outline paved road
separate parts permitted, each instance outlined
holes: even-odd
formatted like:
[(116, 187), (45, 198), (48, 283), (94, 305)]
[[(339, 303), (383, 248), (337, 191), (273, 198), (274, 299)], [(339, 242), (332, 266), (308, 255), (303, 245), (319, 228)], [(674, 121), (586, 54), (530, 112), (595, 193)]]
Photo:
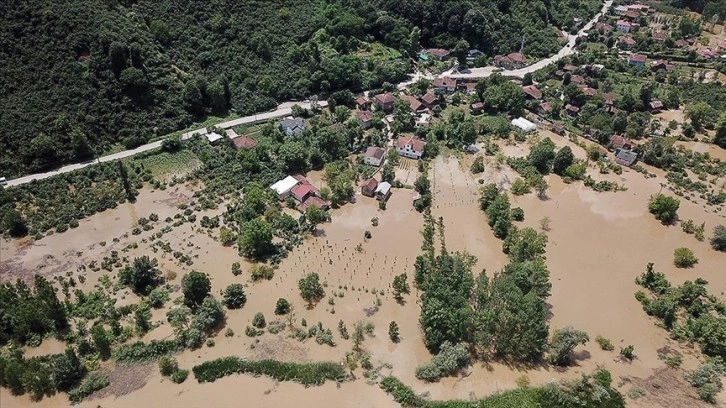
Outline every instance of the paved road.
[[(41, 180), (52, 176), (77, 170), (99, 162), (107, 162), (121, 159), (161, 147), (162, 141), (151, 142), (133, 149), (105, 156), (92, 161), (68, 165), (55, 170), (26, 176), (7, 181), (7, 186), (15, 186), (27, 183), (36, 180)], [(275, 110), (254, 115), (243, 117), (215, 125), (216, 127), (225, 129), (242, 124), (253, 123), (279, 117), (290, 115), (292, 111), (292, 106), (297, 104), (304, 108), (310, 109), (310, 102), (286, 102), (279, 105)], [(182, 134), (182, 139), (189, 139), (195, 134), (207, 134), (205, 127), (187, 132)], [(319, 105), (323, 107), (327, 106), (327, 101), (320, 101)]]
[[(610, 7), (613, 1), (609, 0), (604, 3), (600, 12), (591, 20), (575, 35), (566, 34), (568, 38), (567, 44), (554, 56), (544, 59), (524, 68), (516, 70), (506, 70), (500, 71), (504, 76), (521, 78), (527, 73), (531, 73), (556, 62), (567, 56), (574, 54), (576, 38), (592, 28), (596, 22)], [(93, 161), (69, 165), (52, 171), (25, 176), (8, 181), (8, 186), (16, 186), (36, 180), (44, 179), (55, 175), (80, 169), (98, 162), (108, 162), (132, 156), (136, 154), (159, 148), (162, 142), (157, 141), (129, 150), (105, 156)], [(275, 110), (244, 117), (217, 124), (216, 127), (225, 129), (244, 124), (253, 123), (279, 117), (290, 115), (292, 106), (298, 104), (304, 108), (310, 109), (310, 102), (286, 102), (279, 105)], [(481, 68), (474, 68), (465, 72), (454, 73), (455, 67), (447, 71), (437, 76), (449, 76), (456, 78), (483, 78), (491, 76), (498, 68), (490, 66)], [(412, 78), (397, 85), (397, 89), (403, 89), (422, 78), (435, 79), (436, 75), (426, 75), (416, 72)], [(182, 135), (182, 139), (187, 139), (197, 133), (206, 135), (206, 129), (202, 128), (187, 132)], [(319, 105), (323, 107), (327, 106), (327, 101), (320, 101)]]

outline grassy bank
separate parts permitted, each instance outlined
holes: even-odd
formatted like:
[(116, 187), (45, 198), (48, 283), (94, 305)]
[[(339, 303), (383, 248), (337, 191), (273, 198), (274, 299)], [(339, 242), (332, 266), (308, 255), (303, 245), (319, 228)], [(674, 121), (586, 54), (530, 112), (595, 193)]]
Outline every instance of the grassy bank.
[(192, 368), (195, 377), (199, 383), (212, 382), (220, 378), (234, 374), (241, 374), (245, 373), (257, 376), (264, 375), (271, 377), (279, 381), (295, 381), (306, 386), (313, 385), (319, 385), (328, 380), (337, 381), (344, 381), (346, 376), (344, 370), (339, 364), (332, 362), (298, 363), (292, 363), (269, 360), (250, 361), (237, 357), (225, 357), (200, 364)]

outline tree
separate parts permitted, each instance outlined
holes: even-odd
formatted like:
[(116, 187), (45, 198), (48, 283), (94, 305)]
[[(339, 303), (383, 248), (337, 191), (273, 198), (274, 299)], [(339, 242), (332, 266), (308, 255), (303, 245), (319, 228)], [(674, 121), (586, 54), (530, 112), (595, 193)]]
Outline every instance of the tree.
[(689, 268), (698, 262), (698, 260), (690, 249), (683, 247), (677, 248), (674, 252), (674, 263), (676, 267), (681, 268)]
[(300, 291), (302, 298), (308, 302), (310, 306), (321, 299), (325, 296), (325, 292), (319, 280), (319, 277), (317, 273), (310, 273), (301, 278), (298, 282), (298, 287)]
[(714, 250), (726, 252), (726, 226), (722, 225), (719, 225), (714, 228), (713, 236), (710, 241), (711, 246)]
[(24, 236), (28, 234), (28, 228), (25, 221), (20, 214), (20, 213), (13, 208), (7, 211), (4, 216), (2, 221), (3, 229), (7, 230), (11, 236), (16, 238)]
[(552, 364), (560, 366), (568, 366), (572, 361), (572, 352), (578, 344), (583, 345), (589, 341), (589, 335), (584, 331), (578, 330), (572, 327), (566, 327), (562, 329), (555, 330), (549, 346), (549, 352), (548, 361)]
[(670, 224), (676, 217), (679, 206), (679, 201), (675, 198), (659, 193), (650, 198), (649, 205), (649, 212), (654, 215), (656, 219), (660, 221), (664, 224)]
[(224, 246), (228, 246), (235, 242), (237, 238), (237, 237), (232, 230), (224, 226), (223, 225), (220, 229), (219, 236), (220, 241)]
[(393, 167), (390, 163), (391, 162), (386, 162), (383, 167), (382, 170), (381, 175), (382, 181), (387, 181), (385, 182), (393, 183), (393, 182), (395, 178), (395, 173)]
[(555, 156), (554, 145), (550, 138), (546, 138), (531, 148), (528, 158), (530, 164), (536, 168), (539, 173), (544, 174), (549, 173), (552, 162)]
[(257, 312), (254, 316), (252, 321), (252, 325), (255, 327), (260, 328), (264, 328), (266, 325), (266, 321), (263, 313), (259, 312)]
[(190, 318), (192, 313), (190, 308), (182, 305), (171, 309), (168, 311), (166, 316), (168, 321), (176, 334), (179, 336), (184, 332), (189, 329)]
[(223, 298), (223, 302), (225, 306), (229, 309), (236, 309), (240, 308), (244, 306), (247, 300), (243, 285), (238, 283), (234, 283), (227, 286), (227, 287), (222, 294)]
[(290, 302), (283, 298), (279, 298), (276, 303), (275, 310), (274, 314), (279, 315), (284, 315), (290, 312), (291, 307)]
[(713, 139), (713, 143), (721, 147), (722, 148), (726, 149), (726, 112), (722, 112), (719, 116), (716, 127), (716, 131)]
[(121, 284), (130, 286), (133, 292), (139, 295), (147, 295), (157, 286), (163, 281), (160, 270), (157, 268), (158, 262), (156, 259), (150, 259), (147, 255), (134, 259), (132, 265), (124, 267), (119, 273), (119, 280)]
[(184, 297), (184, 303), (188, 306), (194, 309), (201, 305), (204, 299), (210, 294), (211, 286), (211, 281), (208, 275), (198, 271), (192, 270), (192, 271), (184, 275), (181, 282), (182, 286), (182, 290)]
[(305, 218), (312, 227), (315, 232), (317, 229), (317, 225), (326, 222), (330, 220), (330, 215), (325, 211), (321, 208), (315, 205), (311, 205), (306, 208), (305, 213)]
[(248, 258), (259, 259), (274, 252), (274, 247), (272, 243), (273, 233), (272, 227), (267, 221), (260, 219), (254, 219), (247, 222), (242, 225), (242, 230), (237, 239), (240, 254)]
[(530, 72), (526, 72), (524, 76), (522, 81), (522, 85), (524, 86), (528, 86), (533, 84), (533, 76)]
[(393, 343), (397, 343), (400, 341), (399, 328), (398, 324), (394, 321), (391, 321), (389, 325), (389, 337)]
[(409, 293), (410, 290), (407, 281), (407, 274), (403, 273), (395, 276), (392, 284), (394, 297), (398, 302), (402, 302), (402, 295)]
[(559, 175), (563, 175), (565, 171), (569, 166), (573, 164), (574, 160), (574, 155), (571, 150), (569, 146), (565, 146), (557, 152), (554, 158), (553, 165), (553, 172)]
[(685, 116), (690, 120), (692, 125), (696, 130), (700, 130), (703, 126), (709, 124), (707, 123), (712, 123), (712, 115), (713, 109), (708, 103), (704, 102), (699, 102), (687, 105), (685, 111)]
[(108, 335), (102, 324), (97, 324), (92, 327), (91, 332), (91, 336), (94, 344), (99, 353), (101, 359), (105, 361), (110, 357), (111, 353), (111, 347)]
[(461, 68), (465, 68), (467, 64), (467, 60), (466, 59), (468, 55), (469, 48), (470, 48), (469, 44), (466, 40), (460, 39), (456, 44), (452, 51), (452, 55), (456, 58), (458, 63)]
[(135, 326), (138, 333), (143, 334), (147, 333), (151, 328), (151, 313), (149, 305), (144, 302), (142, 302), (137, 308), (134, 314)]

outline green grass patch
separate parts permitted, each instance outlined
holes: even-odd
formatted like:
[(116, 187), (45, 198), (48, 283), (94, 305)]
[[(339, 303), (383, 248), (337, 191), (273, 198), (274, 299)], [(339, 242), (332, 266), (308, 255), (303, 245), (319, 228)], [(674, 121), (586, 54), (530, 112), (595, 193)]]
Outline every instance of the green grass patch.
[(332, 362), (298, 363), (290, 362), (282, 362), (274, 360), (260, 360), (256, 361), (246, 360), (236, 357), (225, 357), (203, 363), (192, 368), (195, 377), (199, 383), (212, 382), (220, 378), (234, 374), (240, 374), (247, 373), (256, 376), (265, 375), (280, 381), (294, 381), (306, 386), (319, 385), (328, 380), (335, 381), (344, 381), (346, 377), (345, 371), (339, 364)]
[(390, 48), (378, 42), (364, 44), (358, 52), (358, 55), (367, 59), (372, 62), (383, 61), (387, 61), (395, 59), (401, 58), (401, 53), (393, 48)]
[(68, 392), (69, 400), (73, 403), (78, 403), (86, 397), (89, 396), (95, 392), (104, 388), (110, 384), (108, 375), (102, 373), (94, 372), (87, 375), (82, 384)]
[(167, 340), (163, 341), (152, 340), (150, 343), (139, 342), (123, 345), (114, 351), (113, 356), (116, 361), (129, 364), (150, 362), (155, 361), (164, 356), (180, 351), (183, 347), (176, 341)]
[(149, 170), (155, 179), (162, 181), (175, 175), (181, 177), (201, 167), (203, 162), (190, 150), (183, 149), (175, 153), (161, 152), (144, 157), (140, 159), (132, 159), (133, 161)]

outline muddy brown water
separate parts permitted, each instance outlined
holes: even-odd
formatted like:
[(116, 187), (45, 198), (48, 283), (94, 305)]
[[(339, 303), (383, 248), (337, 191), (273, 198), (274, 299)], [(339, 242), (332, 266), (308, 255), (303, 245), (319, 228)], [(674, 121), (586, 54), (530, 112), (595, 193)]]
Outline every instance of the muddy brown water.
[[(300, 361), (342, 361), (352, 348), (352, 341), (340, 339), (336, 327), (342, 319), (351, 333), (356, 320), (375, 323), (374, 337), (367, 336), (362, 346), (376, 367), (388, 362), (393, 368), (380, 371), (396, 375), (420, 393), (428, 393), (432, 399), (467, 399), (517, 387), (517, 380), (524, 376), (534, 385), (561, 379), (576, 378), (601, 366), (611, 371), (617, 385), (619, 378), (647, 378), (664, 367), (655, 350), (668, 345), (684, 354), (686, 369), (698, 365), (697, 352), (689, 346), (676, 343), (645, 314), (633, 295), (638, 288), (633, 279), (651, 262), (675, 284), (701, 277), (709, 281), (709, 291), (722, 298), (726, 287), (726, 254), (713, 252), (707, 242), (699, 242), (676, 226), (662, 226), (647, 211), (648, 196), (659, 191), (663, 173), (649, 168), (659, 177), (648, 179), (634, 171), (601, 176), (591, 167), (592, 177), (623, 183), (629, 190), (615, 193), (596, 193), (579, 183), (565, 184), (557, 177), (548, 175), (548, 198), (542, 201), (532, 194), (511, 198), (512, 204), (524, 208), (525, 218), (521, 225), (539, 228), (539, 220), (549, 216), (547, 260), (552, 280), (550, 329), (572, 326), (588, 331), (592, 341), (577, 350), (577, 364), (562, 373), (542, 365), (525, 370), (494, 362), (476, 362), (460, 377), (442, 379), (439, 383), (427, 384), (414, 379), (414, 367), (431, 358), (422, 341), (418, 323), (419, 307), (415, 288), (400, 305), (392, 297), (390, 285), (394, 275), (405, 272), (412, 281), (414, 257), (420, 253), (422, 216), (411, 208), (411, 190), (395, 190), (383, 212), (374, 200), (357, 194), (355, 203), (332, 211), (333, 222), (321, 226), (319, 237), (310, 237), (284, 260), (271, 281), (250, 282), (248, 263), (238, 257), (235, 248), (225, 248), (206, 233), (186, 224), (163, 236), (173, 248), (193, 256), (194, 266), (179, 265), (171, 256), (152, 252), (143, 240), (164, 226), (161, 220), (152, 231), (136, 236), (128, 234), (138, 218), (156, 212), (162, 219), (180, 212), (175, 205), (190, 201), (193, 191), (183, 186), (165, 191), (142, 191), (136, 204), (126, 204), (84, 220), (78, 228), (22, 247), (18, 242), (2, 241), (1, 268), (54, 275), (109, 255), (113, 249), (130, 258), (146, 254), (158, 258), (162, 271), (178, 273), (172, 284), (179, 284), (182, 275), (193, 268), (211, 274), (213, 295), (233, 282), (246, 283), (248, 300), (243, 309), (228, 311), (226, 325), (215, 338), (215, 346), (185, 351), (178, 356), (180, 366), (187, 369), (206, 360), (230, 355)], [(121, 397), (109, 396), (84, 402), (81, 406), (121, 407), (139, 405), (190, 407), (212, 402), (217, 406), (259, 406), (318, 405), (335, 407), (398, 406), (375, 385), (367, 385), (360, 367), (354, 372), (358, 379), (351, 382), (310, 387), (241, 375), (228, 377), (209, 384), (198, 384), (192, 376), (181, 386), (161, 377), (155, 369), (144, 387)], [(445, 220), (447, 249), (470, 251), (478, 260), (473, 273), (486, 269), (491, 275), (508, 262), (477, 204), (479, 179), (506, 187), (518, 176), (510, 168), (498, 168), (486, 157), (486, 172), (474, 176), (468, 170), (473, 156), (434, 160), (429, 171), (434, 195), (432, 214)], [(290, 338), (288, 330), (276, 335), (267, 333), (255, 340), (243, 334), (256, 311), (263, 312), (268, 322), (279, 318), (273, 312), (277, 298), (287, 298), (294, 306), (295, 325), (320, 323), (333, 331), (337, 347), (316, 344), (313, 338), (303, 342)], [(326, 297), (311, 310), (299, 296), (296, 281), (309, 272), (318, 272), (326, 285)], [(726, 223), (722, 215), (705, 210), (703, 205), (682, 200), (678, 217), (706, 223), (708, 237), (714, 225)], [(1, 407), (44, 407), (67, 406), (67, 398), (61, 394), (32, 404), (27, 396), (13, 397), (4, 389), (0, 391)], [(672, 266), (673, 250), (682, 245), (693, 249), (700, 262), (687, 271)], [(161, 309), (152, 315), (160, 325), (142, 340), (168, 338), (173, 334)], [(638, 358), (629, 364), (618, 360), (618, 348), (633, 344)], [(399, 323), (402, 342), (393, 345), (386, 332), (390, 321)], [(601, 351), (594, 339), (598, 334), (610, 339), (617, 348), (612, 352)], [(63, 345), (47, 341), (28, 355), (59, 351)], [(583, 157), (584, 151), (564, 138), (548, 134), (558, 146), (571, 145), (576, 156)], [(138, 299), (126, 289), (118, 292), (119, 304), (133, 303)], [(105, 272), (88, 272), (84, 289), (89, 290)], [(232, 262), (242, 262), (243, 274), (236, 277), (230, 272)], [(507, 146), (507, 155), (527, 154), (516, 146)], [(406, 169), (406, 178), (415, 179), (416, 167)], [(223, 336), (227, 327), (234, 331), (234, 337)], [(122, 252), (134, 241), (139, 247)], [(372, 239), (364, 239), (366, 229), (372, 233)], [(313, 183), (320, 180), (320, 174), (312, 174)], [(374, 227), (370, 219), (379, 218), (379, 225)], [(377, 297), (382, 305), (376, 310)]]

